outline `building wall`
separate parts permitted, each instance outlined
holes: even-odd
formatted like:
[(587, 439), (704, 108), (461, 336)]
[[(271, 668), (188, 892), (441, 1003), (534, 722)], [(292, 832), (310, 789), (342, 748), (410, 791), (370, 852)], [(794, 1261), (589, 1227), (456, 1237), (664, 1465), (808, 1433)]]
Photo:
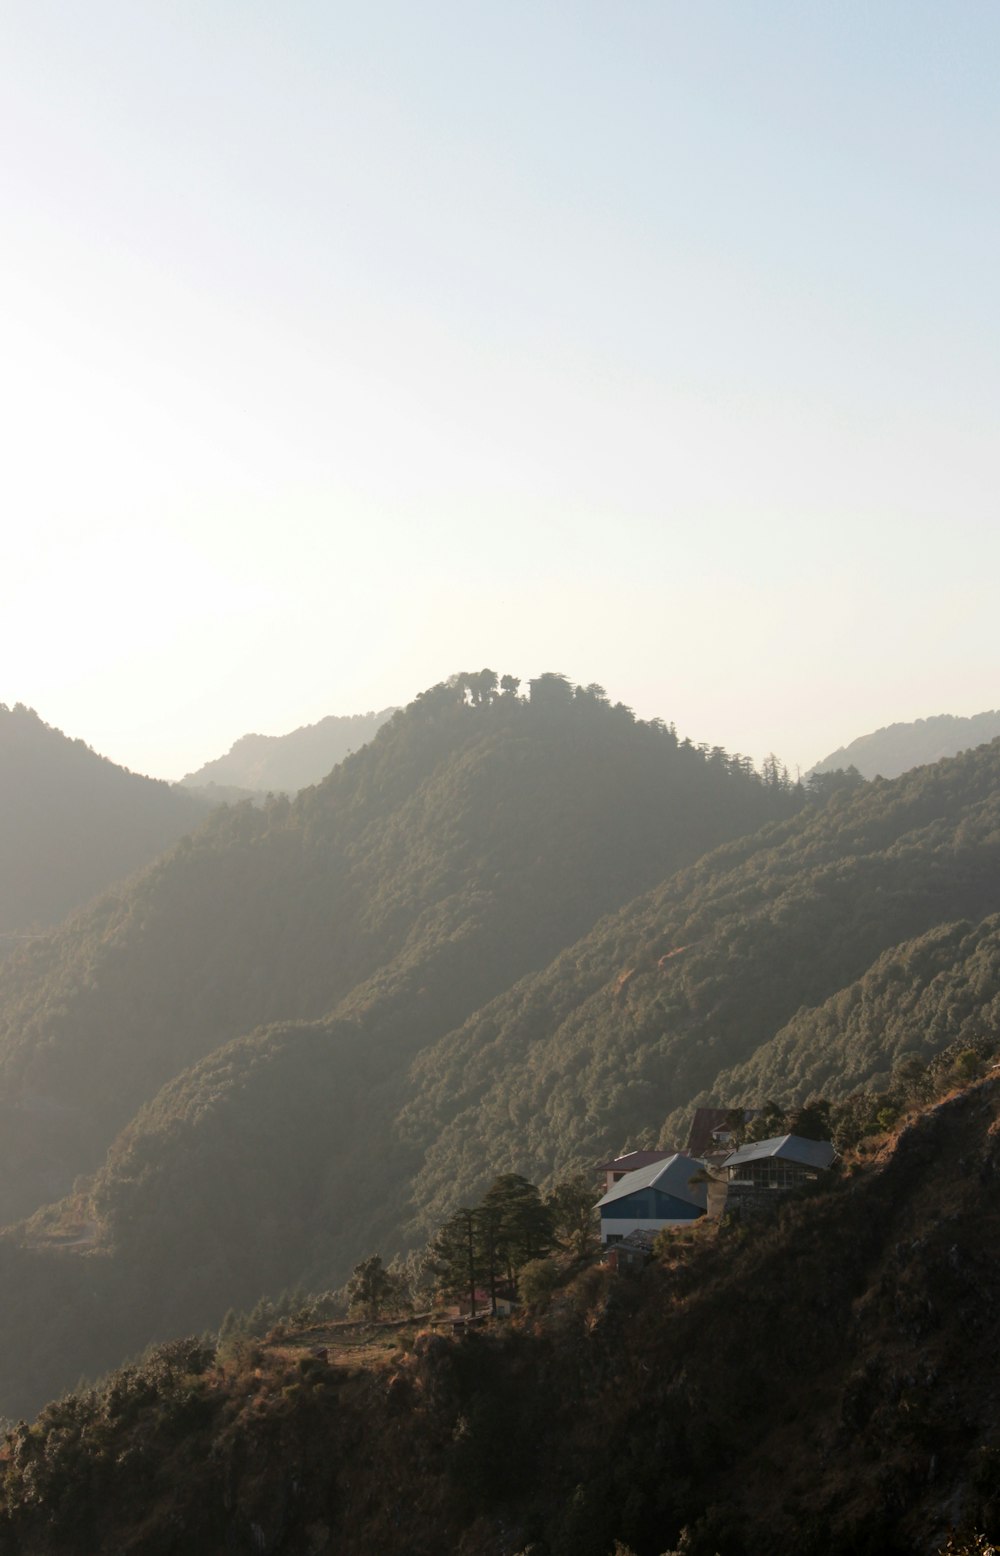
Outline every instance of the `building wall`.
[(656, 1232), (662, 1229), (688, 1226), (703, 1214), (695, 1207), (691, 1207), (692, 1215), (679, 1218), (665, 1219), (648, 1217), (627, 1219), (616, 1217), (606, 1219), (602, 1212), (601, 1225), (601, 1244), (607, 1243), (609, 1235), (620, 1239), (637, 1230)]
[(626, 1195), (601, 1208), (601, 1220), (636, 1219), (640, 1224), (656, 1220), (691, 1220), (702, 1214), (701, 1208), (697, 1205), (651, 1187), (647, 1187)]

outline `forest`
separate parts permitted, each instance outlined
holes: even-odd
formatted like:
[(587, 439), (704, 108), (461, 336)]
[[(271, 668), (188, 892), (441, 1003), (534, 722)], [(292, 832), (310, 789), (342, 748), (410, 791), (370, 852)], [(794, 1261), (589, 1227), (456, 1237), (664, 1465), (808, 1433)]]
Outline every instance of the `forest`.
[(0, 1276), (0, 1413), (26, 1417), (74, 1384), (176, 1334), (216, 1332), (224, 1317), (283, 1290), (340, 1288), (364, 1259), (406, 1259), (505, 1178), (536, 1184), (544, 1202), (609, 1152), (682, 1143), (695, 1104), (792, 1107), (822, 1093), (834, 1107), (957, 1044), (971, 1049), (996, 1026), (1000, 963), (1000, 748), (986, 746), (888, 782), (845, 772), (797, 785), (773, 758), (759, 772), (742, 757), (697, 744), (554, 672), (530, 682), (488, 670), (452, 677), (385, 721), (372, 741), (298, 796), (217, 808), (189, 835), (0, 968), (0, 1111), (4, 1120)]
[(126, 876), (151, 863), (156, 856), (200, 824), (209, 807), (202, 797), (184, 792), (166, 783), (131, 773), (44, 723), (35, 711), (19, 703), (11, 707), (0, 704), (0, 930), (0, 956), (53, 925)]
[[(321, 1307), (301, 1297), (226, 1320), (217, 1336), (191, 1336), (153, 1349), (94, 1387), (78, 1387), (8, 1433), (0, 1515), (2, 1556), (70, 1556), (81, 1549), (170, 1554), (266, 1551), (291, 1556), (402, 1551), (418, 1556), (680, 1556), (912, 1556), (992, 1556), (1000, 1523), (1000, 1457), (993, 1358), (1000, 1335), (997, 1185), (1000, 1174), (1000, 1075), (993, 1041), (897, 1068), (888, 1089), (825, 1111), (842, 1141), (841, 1169), (827, 1182), (781, 1197), (772, 1216), (753, 1228), (723, 1222), (664, 1242), (645, 1271), (623, 1276), (569, 1252), (543, 1259), (554, 1279), (523, 1284), (521, 1316), (452, 1335), (427, 1327), (383, 1326), (388, 1349), (369, 1361), (328, 1351)], [(548, 1236), (537, 1196), (508, 1180), (479, 1206), (481, 1235), (519, 1203), (514, 1223)], [(354, 1300), (378, 1306), (378, 1260), (370, 1257), (355, 1273)], [(440, 1262), (442, 1288), (454, 1283)]]

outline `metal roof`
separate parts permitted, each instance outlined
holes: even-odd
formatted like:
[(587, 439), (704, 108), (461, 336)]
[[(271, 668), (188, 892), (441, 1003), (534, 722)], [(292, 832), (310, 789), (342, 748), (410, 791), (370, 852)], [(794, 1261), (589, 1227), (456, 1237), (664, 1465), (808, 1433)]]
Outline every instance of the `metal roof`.
[(667, 1159), (629, 1173), (599, 1200), (597, 1208), (619, 1200), (642, 1189), (651, 1187), (704, 1210), (707, 1202), (706, 1185), (702, 1183), (691, 1185), (689, 1181), (704, 1165), (700, 1160), (676, 1152)]
[(721, 1165), (727, 1169), (755, 1161), (777, 1158), (815, 1169), (825, 1169), (831, 1166), (837, 1154), (832, 1142), (808, 1139), (792, 1135), (784, 1135), (745, 1145), (727, 1157)]

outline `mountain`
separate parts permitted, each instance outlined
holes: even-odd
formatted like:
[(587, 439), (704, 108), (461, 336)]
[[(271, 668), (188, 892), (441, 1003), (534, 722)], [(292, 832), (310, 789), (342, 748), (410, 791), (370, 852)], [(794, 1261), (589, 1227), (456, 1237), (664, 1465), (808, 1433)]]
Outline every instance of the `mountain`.
[[(694, 1101), (792, 1100), (819, 1080), (834, 1098), (884, 1073), (910, 1049), (928, 1052), (997, 1020), (994, 915), (1000, 912), (1000, 743), (894, 780), (836, 788), (822, 802), (750, 774), (743, 763), (700, 750), (555, 676), (533, 683), (530, 701), (495, 687), (475, 701), (467, 683), (432, 689), (386, 725), (373, 742), (296, 800), (219, 812), (143, 877), (19, 959), (6, 973), (0, 1065), (6, 1216), (36, 1214), (0, 1242), (5, 1295), (0, 1344), (8, 1410), (155, 1338), (216, 1322), (225, 1308), (302, 1279), (314, 1287), (338, 1283), (362, 1255), (413, 1244), (503, 1170), (541, 1181), (622, 1147), (680, 1140)], [(61, 1302), (40, 1307), (39, 1292), (56, 1289)]]
[[(574, 690), (561, 676), (540, 677), (526, 699), (493, 678), (434, 688), (384, 726), (373, 741), (296, 799), (221, 809), (142, 875), (0, 970), (0, 1195), (5, 1220), (27, 1216), (67, 1193), (81, 1173), (97, 1177), (0, 1244), (6, 1306), (0, 1329), (8, 1406), (21, 1410), (26, 1393), (107, 1364), (155, 1335), (212, 1321), (220, 1304), (249, 1301), (296, 1269), (341, 1278), (372, 1237), (396, 1235), (410, 1214), (411, 1149), (393, 1130), (413, 1057), (527, 974), (543, 967), (601, 917), (721, 841), (796, 809), (802, 797), (780, 783), (766, 783), (738, 760), (697, 749), (660, 724), (643, 724), (593, 688)], [(62, 1330), (62, 1304), (37, 1312), (39, 1289), (63, 1291), (65, 1307), (87, 1315)]]
[(995, 739), (1000, 733), (1000, 709), (966, 717), (940, 715), (905, 723), (897, 723), (860, 737), (821, 760), (811, 771), (811, 776), (854, 767), (864, 778), (895, 777), (915, 767), (936, 762)]
[[(925, 1051), (951, 1040), (962, 1026), (995, 1019), (991, 930), (971, 928), (1000, 907), (1000, 747), (1000, 742), (932, 767), (834, 794), (829, 802), (721, 848), (608, 919), (538, 973), (506, 991), (417, 1058), (399, 1127), (418, 1163), (413, 1205), (431, 1223), (453, 1207), (456, 1183), (471, 1192), (494, 1172), (515, 1170), (543, 1182), (557, 1169), (629, 1146), (683, 1144), (691, 1105), (790, 1101), (820, 1084), (834, 1097), (886, 1071), (904, 1048)], [(860, 1044), (854, 1027), (862, 997), (888, 977), (894, 977), (892, 1021), (870, 1023)], [(958, 990), (931, 1023), (916, 998), (929, 984), (938, 998), (950, 978)]]
[(57, 922), (116, 881), (136, 871), (201, 823), (208, 810), (205, 802), (166, 783), (129, 772), (43, 722), (34, 711), (18, 703), (12, 709), (0, 704), (0, 944), (5, 950), (10, 942)]
[(253, 733), (240, 737), (224, 756), (208, 762), (181, 780), (182, 785), (199, 790), (293, 793), (318, 782), (349, 754), (367, 744), (397, 709), (387, 708), (380, 711), (348, 716), (329, 716), (312, 725), (303, 726), (283, 736), (270, 736)]
[(178, 1341), (111, 1377), (100, 1389), (68, 1395), (10, 1433), (0, 1507), (1, 1556), (73, 1556), (82, 1549), (151, 1555), (273, 1552), (277, 1556), (435, 1556), (446, 1550), (460, 1556), (753, 1556), (933, 1556), (987, 1556), (1000, 1532), (1000, 1399), (993, 1362), (1000, 1341), (1000, 1073), (993, 1073), (913, 1113), (895, 1136), (874, 1138), (829, 1183), (785, 1202), (768, 1223), (687, 1233), (641, 1273), (622, 1277), (593, 1267), (564, 1282), (549, 1310), (459, 1337), (396, 1327), (371, 1336), (368, 1351), (314, 1354), (316, 1329), (214, 1349), (201, 1340)]

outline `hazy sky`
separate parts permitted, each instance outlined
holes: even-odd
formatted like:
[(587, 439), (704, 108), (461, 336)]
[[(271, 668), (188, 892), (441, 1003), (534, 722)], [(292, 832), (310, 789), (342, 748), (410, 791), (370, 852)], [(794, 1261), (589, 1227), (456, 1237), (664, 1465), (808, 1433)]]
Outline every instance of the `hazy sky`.
[(7, 1), (0, 19), (2, 536), (1, 693), (134, 769), (178, 777), (250, 730), (278, 733), (326, 715), (401, 702), (457, 669), (561, 670), (701, 739), (804, 766), (863, 731), (894, 720), (1000, 706), (998, 622), (1000, 341), (1000, 7), (992, 0), (631, 0), (365, 0)]

